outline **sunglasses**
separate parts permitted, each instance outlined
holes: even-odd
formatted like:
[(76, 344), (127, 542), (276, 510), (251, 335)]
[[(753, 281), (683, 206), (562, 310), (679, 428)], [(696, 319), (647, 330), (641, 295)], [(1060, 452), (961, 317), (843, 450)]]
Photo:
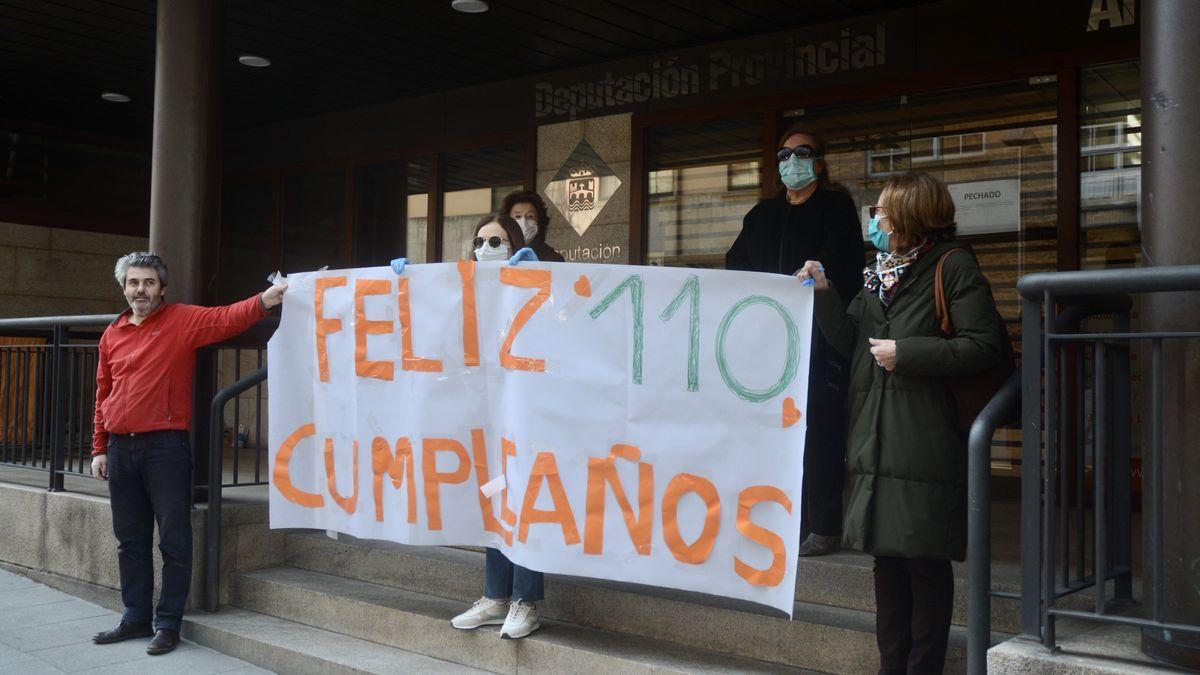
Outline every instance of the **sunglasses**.
[(878, 205), (870, 205), (869, 208), (869, 217), (874, 218), (878, 215), (882, 219), (887, 217), (886, 210), (882, 207)]
[(777, 153), (777, 157), (779, 161), (785, 161), (794, 155), (801, 159), (822, 159), (816, 153), (815, 149), (811, 146), (803, 143), (792, 148), (786, 147), (781, 147)]
[(494, 235), (485, 239), (481, 237), (475, 237), (473, 241), (473, 248), (477, 249), (482, 247), (485, 242), (492, 248), (499, 248), (503, 243), (507, 243), (499, 236)]

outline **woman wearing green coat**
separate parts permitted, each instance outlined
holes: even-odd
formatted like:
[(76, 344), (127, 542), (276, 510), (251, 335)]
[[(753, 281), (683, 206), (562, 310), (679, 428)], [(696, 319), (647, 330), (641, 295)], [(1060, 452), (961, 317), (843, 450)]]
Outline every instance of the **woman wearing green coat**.
[(845, 311), (830, 289), (819, 261), (809, 261), (796, 275), (816, 287), (815, 319), (831, 345), (851, 359), (850, 422), (847, 463), (851, 493), (844, 528), (845, 545), (873, 554), (881, 673), (940, 673), (943, 669), (952, 611), (954, 583), (950, 560), (964, 560), (966, 537), (966, 436), (956, 429), (954, 403), (947, 391), (944, 377), (985, 372), (1000, 360), (1002, 328), (990, 289), (973, 255), (962, 253), (945, 258), (942, 282), (954, 335), (943, 335), (936, 318), (935, 273), (941, 257), (956, 248), (953, 200), (944, 184), (927, 174), (910, 173), (890, 178), (872, 212), (867, 234), (880, 253), (864, 271), (864, 287)]

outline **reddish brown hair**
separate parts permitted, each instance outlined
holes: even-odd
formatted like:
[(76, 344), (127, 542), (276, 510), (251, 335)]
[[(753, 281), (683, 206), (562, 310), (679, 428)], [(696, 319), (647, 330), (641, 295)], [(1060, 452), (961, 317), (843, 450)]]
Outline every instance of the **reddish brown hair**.
[(928, 174), (921, 172), (907, 172), (888, 179), (883, 188), (882, 195), (886, 195), (885, 211), (897, 242), (897, 250), (907, 250), (929, 240), (949, 240), (954, 238), (956, 231), (954, 202), (945, 184)]
[(544, 201), (537, 192), (525, 190), (513, 192), (506, 195), (502, 202), (501, 211), (504, 215), (510, 215), (513, 208), (518, 204), (527, 203), (532, 205), (537, 213), (538, 223), (538, 230), (531, 242), (525, 242), (529, 245), (538, 242), (544, 241), (550, 220), (547, 208)]

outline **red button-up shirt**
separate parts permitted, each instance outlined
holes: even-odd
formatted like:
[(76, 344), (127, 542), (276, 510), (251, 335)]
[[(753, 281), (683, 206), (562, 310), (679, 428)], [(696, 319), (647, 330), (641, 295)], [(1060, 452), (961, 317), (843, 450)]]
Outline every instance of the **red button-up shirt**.
[(129, 323), (132, 310), (127, 310), (105, 330), (99, 344), (93, 442), (93, 455), (106, 454), (109, 433), (127, 434), (167, 430), (189, 430), (196, 350), (206, 345), (222, 341), (244, 331), (266, 315), (258, 294), (235, 304), (221, 307), (204, 307), (182, 304), (163, 304), (139, 324)]

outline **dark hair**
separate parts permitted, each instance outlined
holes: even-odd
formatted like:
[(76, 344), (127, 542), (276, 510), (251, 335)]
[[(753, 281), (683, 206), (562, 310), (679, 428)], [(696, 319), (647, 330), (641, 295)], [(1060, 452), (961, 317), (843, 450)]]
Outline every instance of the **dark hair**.
[(544, 201), (536, 191), (523, 190), (510, 193), (504, 197), (501, 207), (502, 215), (511, 216), (511, 211), (517, 204), (526, 203), (532, 204), (537, 213), (538, 223), (538, 230), (534, 237), (532, 242), (525, 242), (531, 246), (534, 242), (544, 242), (549, 223), (549, 214)]
[(921, 244), (926, 241), (949, 241), (955, 237), (956, 230), (954, 202), (945, 184), (927, 173), (910, 171), (903, 174), (892, 176), (885, 183), (881, 195), (886, 195), (886, 213), (901, 251)]
[[(827, 190), (842, 192), (849, 195), (849, 190), (844, 186), (831, 180), (829, 176), (828, 162), (824, 158), (827, 153), (827, 145), (824, 134), (816, 127), (806, 122), (797, 122), (789, 126), (779, 138), (776, 147), (781, 149), (789, 137), (798, 134), (809, 136), (813, 141), (812, 146), (817, 156), (821, 157), (821, 167), (817, 175), (817, 181), (819, 186)], [(786, 189), (776, 172), (774, 180), (780, 195), (784, 193)]]
[[(505, 232), (511, 248), (511, 252), (515, 253), (521, 249), (526, 247), (526, 243), (520, 227), (515, 220), (505, 213), (493, 213), (482, 218), (478, 223), (474, 230), (472, 237), (478, 236), (480, 230), (485, 226), (491, 223), (498, 223)], [(474, 259), (474, 251), (472, 245), (471, 258)]]

